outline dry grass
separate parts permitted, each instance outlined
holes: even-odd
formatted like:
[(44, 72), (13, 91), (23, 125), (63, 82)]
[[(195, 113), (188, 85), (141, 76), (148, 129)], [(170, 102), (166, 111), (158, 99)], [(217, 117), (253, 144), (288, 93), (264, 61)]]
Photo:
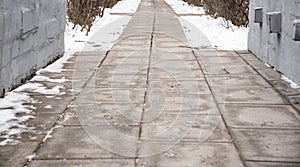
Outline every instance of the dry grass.
[(87, 34), (89, 32), (97, 16), (103, 17), (105, 8), (110, 8), (114, 6), (118, 1), (119, 0), (68, 0), (67, 3), (68, 10), (67, 11), (68, 21), (74, 23), (74, 28), (78, 25), (79, 25), (83, 28), (81, 30), (82, 32), (85, 28), (87, 30)]
[(248, 22), (249, 22), (248, 18), (249, 8), (249, 0), (183, 0), (190, 4), (194, 4), (196, 6), (203, 6), (208, 14), (216, 18), (217, 17), (223, 17), (227, 20), (230, 20), (234, 25), (239, 26), (248, 26)]

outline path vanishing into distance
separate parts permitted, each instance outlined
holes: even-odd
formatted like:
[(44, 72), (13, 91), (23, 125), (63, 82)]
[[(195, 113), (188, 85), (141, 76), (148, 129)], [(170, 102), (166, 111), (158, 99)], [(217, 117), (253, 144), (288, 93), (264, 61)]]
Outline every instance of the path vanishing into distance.
[(300, 90), (291, 88), (281, 79), (281, 75), (247, 51), (218, 51), (212, 48), (190, 48), (177, 14), (162, 0), (142, 0), (138, 9), (122, 33), (118, 41), (109, 51), (89, 52), (78, 52), (65, 63), (62, 72), (58, 73), (46, 71), (36, 74), (54, 79), (66, 78), (70, 81), (60, 83), (41, 81), (29, 81), (33, 84), (39, 83), (50, 89), (60, 85), (63, 93), (47, 96), (28, 89), (22, 90), (41, 103), (28, 104), (34, 106), (34, 118), (27, 121), (26, 125), (34, 130), (22, 134), (18, 144), (0, 146), (0, 166), (30, 166), (37, 167), (60, 166), (87, 166), (91, 167), (106, 166), (124, 167), (187, 166), (195, 167), (210, 166), (234, 167), (243, 166), (300, 166), (300, 125), (299, 108)]

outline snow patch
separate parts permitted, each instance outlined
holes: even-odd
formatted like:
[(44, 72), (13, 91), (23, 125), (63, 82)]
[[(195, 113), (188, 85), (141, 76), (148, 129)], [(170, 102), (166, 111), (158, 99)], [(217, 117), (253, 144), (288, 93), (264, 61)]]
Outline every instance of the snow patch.
[(0, 142), (0, 145), (13, 144), (17, 144), (18, 142), (13, 140), (10, 136), (19, 136), (21, 133), (29, 130), (26, 126), (22, 124), (24, 122), (30, 119), (34, 118), (34, 116), (30, 115), (30, 112), (34, 109), (35, 109), (33, 106), (29, 105), (23, 105), (26, 103), (37, 103), (37, 101), (30, 97), (27, 93), (13, 92), (9, 92), (4, 98), (0, 98), (0, 130), (1, 138), (5, 140)]
[(44, 76), (36, 76), (32, 78), (31, 81), (47, 82), (62, 83), (69, 81), (69, 80), (64, 77), (63, 77), (60, 79), (52, 79), (48, 77)]
[(52, 134), (54, 130), (55, 129), (64, 127), (62, 126), (56, 126), (54, 127), (53, 127), (48, 131), (46, 135), (42, 141), (44, 143), (47, 139), (52, 138)]
[(47, 105), (43, 108), (47, 109), (51, 109), (54, 108), (50, 105)]
[(61, 85), (53, 87), (54, 88), (49, 89), (44, 86), (40, 83), (28, 83), (26, 84), (21, 86), (14, 90), (17, 91), (22, 92), (26, 91), (28, 92), (32, 92), (48, 95), (61, 95), (65, 94), (65, 92), (61, 92), (60, 89), (65, 89), (65, 87)]
[(298, 86), (297, 83), (294, 82), (287, 77), (283, 75), (282, 75), (281, 79), (289, 83), (290, 83), (290, 87), (294, 89), (296, 89), (300, 88), (299, 84)]
[(61, 120), (60, 123), (61, 124), (65, 122), (71, 118), (76, 117), (78, 116), (74, 113), (68, 112), (64, 115), (62, 122)]
[(135, 13), (141, 1), (142, 0), (123, 0), (121, 1), (120, 1), (111, 8), (113, 9), (106, 9), (104, 10), (108, 10), (109, 13)]
[(33, 153), (33, 154), (26, 156), (26, 158), (28, 161), (32, 161), (36, 156), (36, 153)]
[[(230, 21), (226, 22), (225, 23), (224, 18), (214, 18), (208, 15), (204, 15), (202, 16), (181, 16), (180, 19), (182, 25), (186, 27), (185, 32), (189, 42), (192, 47), (201, 47), (199, 48), (207, 47), (208, 42), (205, 39), (207, 39), (211, 44), (213, 48), (220, 50), (247, 50), (248, 34), (248, 28), (242, 27), (238, 27), (232, 24)], [(173, 9), (177, 14), (205, 14), (205, 10), (201, 7), (197, 7), (193, 5), (188, 5), (187, 3), (180, 0), (165, 0)], [(196, 35), (194, 34), (204, 34), (204, 39)], [(191, 24), (182, 24), (188, 22)], [(195, 46), (196, 43), (199, 46)]]
[[(224, 20), (223, 18), (219, 18), (215, 19), (210, 16), (206, 15), (204, 16), (183, 16), (179, 18), (189, 22), (195, 27), (196, 27), (205, 35), (207, 39), (211, 42), (212, 46), (219, 50), (247, 50), (248, 28), (244, 27), (238, 27), (233, 25), (230, 21), (228, 22), (229, 26), (227, 29), (224, 25)], [(191, 38), (189, 39), (193, 42), (190, 43), (197, 43), (201, 42), (201, 38)], [(187, 31), (184, 33), (196, 33), (191, 30), (192, 31)], [(187, 27), (190, 29), (194, 29), (195, 28), (191, 28)], [(192, 35), (188, 35), (192, 37), (194, 36)]]
[(181, 0), (165, 0), (165, 2), (169, 4), (172, 7), (176, 14), (205, 14), (205, 9), (204, 11), (203, 7), (198, 7), (193, 5), (189, 5), (188, 3)]
[(272, 66), (267, 63), (264, 64), (268, 67), (270, 67)]
[(59, 59), (53, 63), (49, 65), (45, 68), (38, 71), (37, 72), (36, 74), (40, 74), (45, 72), (56, 73), (61, 73), (63, 70), (64, 63), (66, 63), (72, 56), (73, 58), (73, 56), (75, 52), (65, 52), (64, 56), (63, 56)]

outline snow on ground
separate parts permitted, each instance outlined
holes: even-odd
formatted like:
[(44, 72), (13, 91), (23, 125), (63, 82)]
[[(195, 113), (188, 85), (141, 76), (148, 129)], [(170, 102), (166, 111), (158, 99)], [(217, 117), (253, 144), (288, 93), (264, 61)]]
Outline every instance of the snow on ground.
[(44, 82), (48, 82), (63, 83), (69, 81), (69, 80), (64, 77), (63, 77), (60, 79), (52, 79), (48, 77), (45, 76), (41, 76), (39, 75), (34, 77), (30, 80), (33, 81)]
[[(223, 18), (219, 18), (215, 19), (207, 15), (201, 16), (180, 16), (180, 20), (184, 27), (185, 26), (189, 30), (184, 32), (186, 33), (190, 44), (194, 47), (202, 47), (203, 39), (194, 34), (200, 34), (200, 33), (204, 34), (209, 41), (213, 47), (219, 50), (247, 50), (248, 28), (234, 26), (229, 20), (229, 28), (227, 28)], [(194, 10), (198, 10), (199, 7), (197, 7), (190, 5), (187, 7), (183, 7), (188, 4), (182, 5), (177, 5), (184, 2), (180, 0), (164, 0), (168, 3), (173, 7), (174, 11), (178, 14), (182, 13), (183, 8), (189, 8), (191, 12), (188, 13), (193, 14), (197, 14), (197, 12), (193, 12)], [(183, 24), (188, 22), (191, 24)], [(198, 42), (199, 46), (195, 46)]]
[(298, 86), (297, 83), (294, 82), (288, 78), (286, 76), (282, 75), (281, 79), (289, 83), (290, 83), (290, 87), (294, 89), (296, 89), (300, 88), (299, 84)]
[[(39, 93), (44, 95), (48, 98), (52, 98), (56, 95), (62, 95), (65, 93), (61, 91), (65, 89), (63, 86), (56, 86), (52, 88), (48, 88), (39, 83), (34, 83), (35, 81), (42, 82), (46, 82), (61, 83), (69, 81), (65, 78), (57, 79), (52, 79), (46, 76), (43, 76), (43, 73), (59, 73), (63, 71), (63, 66), (74, 54), (74, 53), (83, 49), (106, 50), (116, 41), (130, 19), (130, 16), (124, 16), (112, 15), (109, 13), (134, 13), (139, 5), (140, 0), (124, 0), (119, 2), (111, 9), (106, 9), (105, 14), (103, 18), (97, 18), (95, 23), (88, 37), (84, 34), (87, 32), (81, 32), (79, 28), (72, 30), (72, 23), (68, 23), (65, 34), (65, 55), (47, 67), (38, 71), (37, 76), (33, 77), (30, 83), (25, 84), (6, 94), (5, 98), (0, 98), (0, 145), (13, 144), (19, 143), (17, 141), (13, 140), (11, 136), (18, 136), (23, 132), (31, 130), (23, 124), (29, 119), (35, 118), (30, 113), (36, 108), (28, 104), (40, 103), (29, 96), (29, 94), (23, 91)], [(86, 47), (91, 43), (88, 39), (94, 39), (94, 45), (96, 45), (104, 43), (104, 46), (94, 47)], [(44, 140), (50, 137), (53, 129), (51, 129)], [(45, 108), (53, 108), (49, 105), (45, 105)], [(109, 35), (107, 36), (103, 36), (104, 33)], [(92, 36), (99, 36), (100, 37), (94, 37)], [(112, 26), (108, 25), (112, 24)]]
[(111, 8), (113, 9), (105, 9), (110, 13), (135, 13), (136, 9), (137, 10), (139, 3), (140, 5), (141, 0), (124, 0), (120, 1)]
[[(9, 92), (5, 97), (0, 99), (0, 135), (1, 133), (0, 140), (0, 145), (5, 145), (9, 143), (14, 144), (18, 142), (11, 139), (10, 136), (15, 135), (17, 136), (23, 132), (29, 130), (21, 123), (35, 117), (30, 115), (31, 110), (35, 109), (34, 108), (33, 106), (28, 105), (24, 105), (24, 103), (37, 103), (37, 101), (36, 101), (30, 97), (27, 93), (21, 93)], [(17, 116), (18, 113), (23, 113), (21, 117), (21, 115)]]
[(59, 73), (63, 71), (63, 69), (64, 63), (65, 63), (72, 57), (75, 52), (66, 52), (63, 57), (62, 57), (59, 59), (55, 61), (56, 62), (49, 65), (43, 69), (42, 69), (38, 71), (37, 70), (37, 74), (40, 74), (46, 72), (55, 73)]
[[(213, 47), (214, 47), (219, 50), (247, 50), (247, 48), (248, 28), (235, 26), (230, 23), (230, 28), (228, 28), (224, 27), (224, 22), (222, 18), (219, 18), (215, 19), (210, 16), (182, 16), (180, 18), (188, 21), (199, 29), (207, 38), (211, 43)], [(202, 39), (194, 39), (192, 37), (193, 44)], [(194, 33), (191, 30), (190, 33)]]
[[(72, 23), (68, 22), (65, 33), (65, 52), (75, 52), (85, 50), (83, 51), (98, 50), (108, 50), (115, 43), (125, 27), (128, 23), (131, 17), (127, 16), (116, 15), (116, 13), (133, 13), (137, 10), (140, 0), (122, 0), (117, 3), (112, 9), (106, 9), (103, 18), (97, 17), (91, 30), (86, 37), (86, 29), (82, 33), (80, 28), (82, 27), (78, 26), (74, 29), (71, 28), (75, 25)], [(108, 25), (114, 21), (115, 26)], [(90, 42), (91, 37), (94, 39)], [(105, 28), (105, 26), (110, 26), (109, 27)]]
[(193, 5), (189, 5), (188, 3), (181, 0), (165, 0), (175, 11), (176, 13), (180, 15), (181, 14), (205, 14), (205, 10), (201, 7), (198, 7)]

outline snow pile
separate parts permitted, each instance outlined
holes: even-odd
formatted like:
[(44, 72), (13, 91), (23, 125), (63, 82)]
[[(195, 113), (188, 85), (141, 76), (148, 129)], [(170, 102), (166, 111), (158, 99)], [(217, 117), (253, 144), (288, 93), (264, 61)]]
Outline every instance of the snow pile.
[(165, 0), (166, 2), (167, 3), (175, 10), (176, 14), (205, 14), (205, 10), (201, 7), (198, 7), (193, 5), (189, 5), (188, 3), (181, 0)]
[[(75, 52), (84, 50), (87, 51), (93, 50), (94, 51), (100, 50), (105, 51), (109, 49), (115, 43), (125, 27), (129, 21), (131, 17), (127, 16), (114, 15), (117, 13), (133, 13), (137, 10), (140, 0), (124, 0), (119, 2), (111, 9), (105, 9), (103, 18), (97, 17), (91, 30), (86, 37), (86, 29), (82, 33), (80, 28), (82, 27), (78, 26), (74, 29), (72, 29), (75, 24), (68, 22), (65, 33), (65, 52)], [(115, 25), (106, 28), (111, 22), (115, 22)], [(101, 30), (103, 33), (99, 34)], [(92, 36), (94, 39), (91, 40)]]
[(289, 83), (290, 83), (291, 88), (296, 89), (300, 88), (299, 84), (298, 86), (297, 83), (294, 82), (288, 78), (286, 76), (282, 75), (281, 79)]
[[(203, 44), (203, 39), (193, 34), (197, 34), (201, 33), (204, 34), (209, 41), (213, 47), (219, 50), (247, 50), (248, 28), (234, 26), (229, 20), (228, 25), (223, 18), (219, 18), (215, 19), (208, 15), (202, 16), (181, 16), (180, 19), (190, 23), (187, 27), (188, 31), (185, 31), (188, 37), (192, 37), (188, 41), (193, 45), (196, 43)], [(167, 2), (173, 7), (174, 11), (179, 15), (185, 7), (178, 5), (179, 1), (184, 2), (180, 0), (164, 0)], [(196, 12), (192, 12), (194, 8), (194, 10), (200, 8), (195, 6), (189, 5), (190, 10), (190, 14), (199, 14)], [(198, 30), (202, 32), (193, 32)], [(184, 5), (185, 6), (188, 4)], [(200, 47), (202, 46), (197, 46)]]

